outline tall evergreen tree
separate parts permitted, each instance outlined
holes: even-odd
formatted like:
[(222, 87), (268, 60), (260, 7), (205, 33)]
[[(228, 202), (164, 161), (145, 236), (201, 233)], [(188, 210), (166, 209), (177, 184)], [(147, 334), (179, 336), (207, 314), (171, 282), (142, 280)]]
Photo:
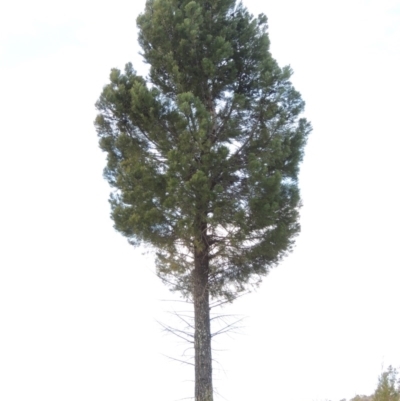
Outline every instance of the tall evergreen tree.
[(400, 401), (400, 380), (397, 376), (398, 374), (397, 370), (390, 365), (387, 370), (381, 373), (378, 380), (378, 385), (372, 398), (375, 401)]
[(250, 285), (255, 284), (290, 251), (300, 227), (298, 221), (300, 201), (297, 178), (307, 136), (311, 129), (309, 123), (300, 116), (305, 104), (290, 82), (291, 71), (289, 67), (280, 68), (269, 52), (266, 16), (253, 17), (242, 4), (232, 0), (148, 0), (144, 11), (137, 19), (142, 56), (150, 66), (150, 73), (146, 79), (136, 74), (132, 64), (127, 64), (124, 73), (115, 68), (96, 105), (99, 112), (95, 122), (102, 150), (108, 154), (104, 175), (114, 189), (110, 199), (115, 227), (135, 245), (143, 243), (155, 248), (158, 275), (175, 290), (194, 303), (195, 401), (213, 401), (210, 314), (210, 299), (224, 299), (231, 301)]

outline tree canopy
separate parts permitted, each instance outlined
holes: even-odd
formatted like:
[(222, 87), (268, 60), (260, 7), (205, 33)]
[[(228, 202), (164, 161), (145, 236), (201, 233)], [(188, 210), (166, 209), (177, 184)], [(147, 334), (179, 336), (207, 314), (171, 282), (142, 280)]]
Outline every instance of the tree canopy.
[(111, 196), (112, 214), (116, 229), (129, 238), (132, 244), (146, 243), (157, 248), (157, 265), (159, 275), (187, 297), (191, 296), (191, 276), (194, 249), (207, 243), (210, 268), (209, 288), (211, 296), (232, 299), (250, 282), (257, 281), (292, 248), (294, 238), (299, 233), (298, 214), (300, 200), (297, 182), (299, 166), (310, 125), (305, 119), (299, 118), (305, 104), (289, 80), (292, 72), (289, 67), (280, 68), (269, 52), (269, 39), (267, 33), (267, 20), (264, 15), (254, 18), (243, 5), (232, 0), (197, 1), (171, 0), (147, 0), (145, 11), (137, 19), (142, 55), (151, 68), (147, 79), (137, 75), (131, 63), (127, 64), (124, 73), (114, 68), (110, 75), (110, 82), (104, 89), (96, 105), (100, 113), (96, 120), (101, 147), (109, 156), (104, 176), (115, 190)]

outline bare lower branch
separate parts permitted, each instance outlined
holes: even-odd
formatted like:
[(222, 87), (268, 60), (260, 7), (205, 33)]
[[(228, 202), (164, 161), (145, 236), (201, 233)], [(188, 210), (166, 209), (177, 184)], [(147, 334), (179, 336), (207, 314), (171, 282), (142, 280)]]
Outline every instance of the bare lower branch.
[(194, 364), (190, 362), (185, 361), (177, 359), (178, 358), (174, 358), (164, 354), (160, 354), (167, 358), (181, 363), (186, 364), (193, 366), (194, 366)]
[(186, 337), (194, 338), (194, 335), (185, 331), (177, 329), (162, 323), (159, 321), (156, 322), (165, 330), (163, 331), (165, 331), (172, 334), (185, 341), (186, 342), (193, 344), (195, 342), (191, 340)]
[(246, 292), (239, 294), (232, 299), (231, 300), (219, 301), (210, 304), (210, 309), (212, 309), (218, 307), (227, 303), (231, 303), (235, 300), (243, 296), (251, 293), (251, 291), (246, 291)]
[(230, 333), (234, 329), (242, 328), (242, 326), (236, 326), (236, 324), (244, 320), (246, 318), (242, 318), (230, 324), (227, 324), (226, 326), (219, 330), (218, 330), (210, 335), (212, 335), (212, 337), (225, 333), (229, 331)]

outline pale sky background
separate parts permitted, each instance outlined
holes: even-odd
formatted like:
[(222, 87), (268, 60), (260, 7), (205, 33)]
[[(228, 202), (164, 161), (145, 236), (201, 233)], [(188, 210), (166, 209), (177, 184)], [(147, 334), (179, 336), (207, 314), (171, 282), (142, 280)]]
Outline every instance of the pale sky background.
[[(136, 15), (144, 9), (144, 0), (84, 1), (15, 0), (2, 2), (0, 9), (0, 137), (1, 141), (0, 254), (0, 401), (125, 401), (132, 400), (171, 401), (193, 396), (193, 367), (169, 360), (163, 354), (179, 358), (186, 346), (162, 332), (156, 321), (171, 322), (167, 310), (182, 310), (182, 304), (160, 301), (174, 298), (154, 275), (153, 259), (130, 246), (113, 228), (109, 218), (108, 187), (102, 176), (104, 156), (98, 148), (93, 122), (95, 115), (94, 104), (107, 81), (110, 69), (131, 61), (139, 72), (147, 74), (138, 55)], [(340, 0), (333, 2), (310, 0), (243, 1), (255, 13), (264, 12), (269, 17), (271, 52), (281, 65), (290, 64), (294, 70), (293, 82), (306, 101), (306, 115), (314, 125), (301, 170), (302, 207), (302, 230), (295, 251), (265, 279), (260, 288), (222, 311), (247, 317), (239, 334), (216, 338), (215, 348), (227, 350), (216, 354), (214, 385), (222, 401), (333, 401), (373, 392), (382, 366), (400, 365), (399, 285), (400, 281), (399, 231), (400, 223), (399, 159), (400, 129), (400, 0)]]

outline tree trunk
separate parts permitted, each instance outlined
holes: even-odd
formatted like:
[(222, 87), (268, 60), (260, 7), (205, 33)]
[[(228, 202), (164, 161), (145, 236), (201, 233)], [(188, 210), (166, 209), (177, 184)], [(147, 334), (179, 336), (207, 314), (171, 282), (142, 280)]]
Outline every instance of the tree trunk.
[(203, 250), (195, 251), (195, 268), (193, 272), (193, 289), (194, 309), (195, 327), (194, 336), (195, 358), (195, 401), (213, 401), (212, 370), (211, 336), (210, 323), (209, 289), (208, 285), (209, 275), (208, 250), (206, 246)]

